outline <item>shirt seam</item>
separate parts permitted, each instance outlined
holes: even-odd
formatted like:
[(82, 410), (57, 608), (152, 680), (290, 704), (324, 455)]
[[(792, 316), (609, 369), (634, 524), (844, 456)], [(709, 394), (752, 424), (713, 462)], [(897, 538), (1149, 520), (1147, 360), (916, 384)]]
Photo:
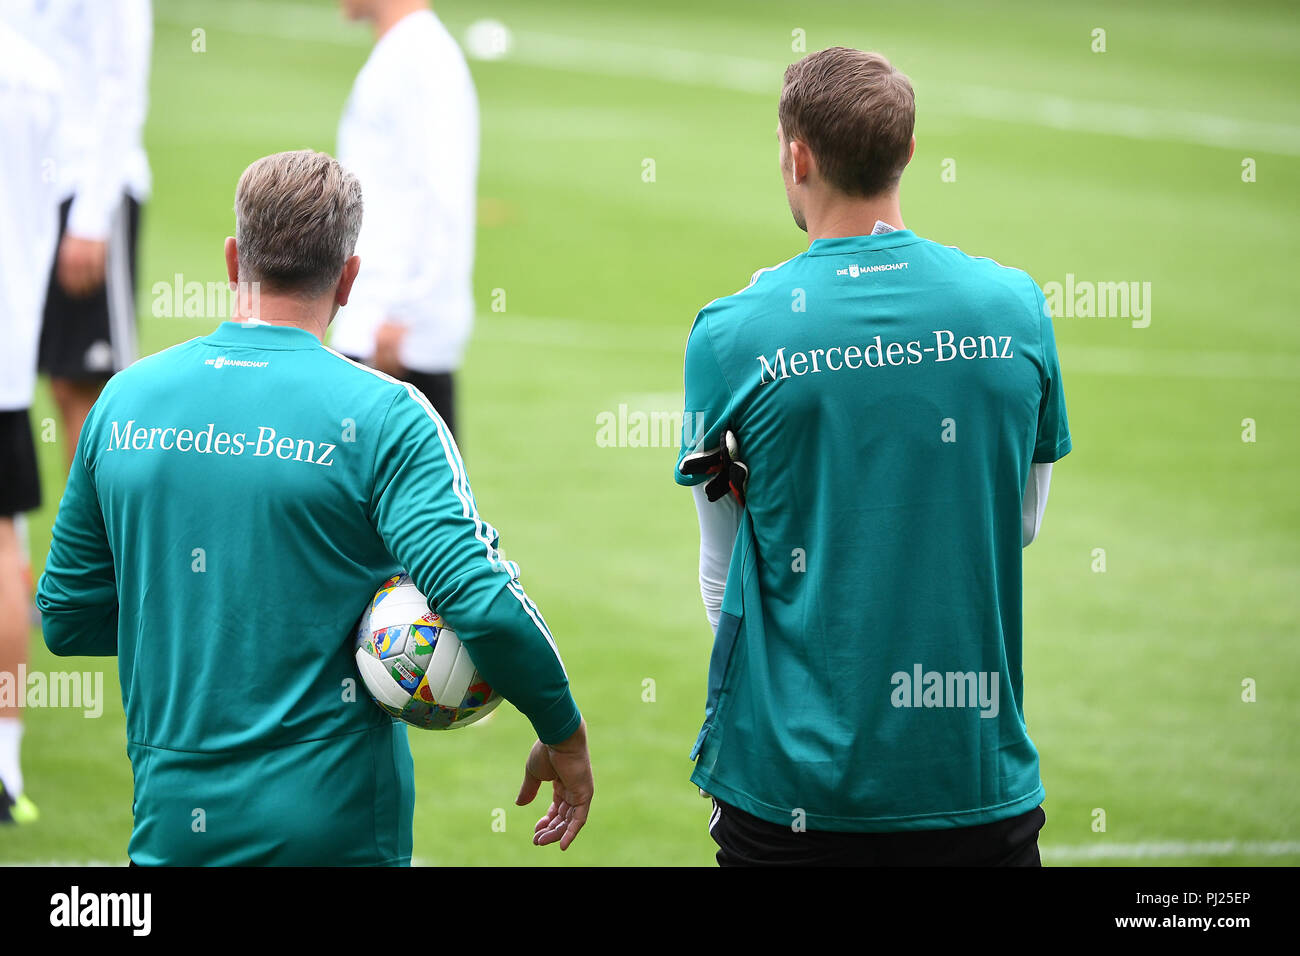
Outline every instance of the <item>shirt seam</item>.
[[(947, 811), (942, 810), (908, 814), (877, 816), (848, 816), (825, 813), (809, 813), (808, 817), (850, 822), (901, 822), (970, 815), (992, 812), (1024, 802), (1043, 790), (1041, 780), (1034, 788), (1018, 797), (991, 806)], [(704, 788), (721, 786), (741, 796), (766, 809), (776, 812), (788, 812), (787, 808), (776, 807), (740, 788), (714, 778), (705, 770), (696, 770), (702, 781), (698, 785)]]
[(706, 313), (704, 317), (704, 329), (711, 357), (721, 379), (727, 390), (728, 396), (727, 408), (733, 408), (735, 400), (735, 392), (718, 357), (718, 351), (714, 343), (710, 323), (710, 316)]
[(1071, 436), (1067, 433), (1063, 438), (1054, 445), (1051, 453), (1054, 457), (1047, 460), (1040, 459), (1038, 450), (1036, 448), (1031, 462), (1037, 464), (1039, 463), (1052, 464), (1064, 457), (1068, 452), (1072, 450), (1072, 441)]
[(335, 740), (360, 734), (372, 733), (386, 728), (384, 724), (378, 724), (365, 728), (319, 737), (290, 741), (277, 745), (268, 744), (264, 745), (256, 744), (238, 747), (210, 750), (192, 750), (158, 745), (128, 738), (127, 744), (162, 752), (206, 756), (220, 756), (257, 751), (274, 751), (305, 744)]
[(321, 347), (319, 342), (297, 346), (279, 345), (272, 345), (257, 343), (224, 341), (207, 338), (201, 340), (200, 344), (213, 347), (236, 348), (242, 348), (254, 350), (277, 351), (308, 351)]
[[(369, 492), (367, 506), (369, 519), (374, 523), (376, 519), (374, 512), (377, 503), (375, 499), (377, 476), (378, 452), (379, 441), (376, 441), (373, 451), (370, 471)], [(404, 390), (403, 391), (395, 394), (389, 404), (380, 425), (379, 434), (384, 435), (388, 419), (393, 409)]]
[(810, 248), (805, 254), (811, 257), (818, 257), (883, 251), (891, 249), (902, 248), (927, 241), (924, 237), (917, 236), (912, 239), (902, 242), (878, 245), (874, 248), (856, 248), (833, 251), (816, 251)]

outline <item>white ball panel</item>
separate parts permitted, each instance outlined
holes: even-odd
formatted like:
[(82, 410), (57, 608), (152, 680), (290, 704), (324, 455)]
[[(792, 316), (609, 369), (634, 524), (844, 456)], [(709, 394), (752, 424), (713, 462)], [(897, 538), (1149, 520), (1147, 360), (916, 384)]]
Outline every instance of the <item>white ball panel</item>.
[(458, 638), (455, 642), (458, 651), (455, 663), (444, 688), (445, 697), (439, 700), (444, 706), (455, 707), (460, 705), (472, 684), (477, 673), (474, 664), (462, 642)]
[(372, 631), (391, 626), (406, 625), (417, 621), (430, 610), (424, 598), (413, 584), (405, 583), (387, 594), (377, 607), (371, 612), (370, 625)]
[(447, 686), (455, 671), (456, 660), (461, 647), (460, 641), (450, 629), (444, 629), (440, 632), (438, 640), (426, 671), (426, 681), (435, 701), (442, 706), (454, 706), (459, 703), (459, 699), (448, 704)]
[(375, 698), (395, 708), (403, 708), (411, 697), (390, 675), (385, 664), (373, 656), (364, 648), (359, 648), (355, 655), (358, 667), (367, 688)]

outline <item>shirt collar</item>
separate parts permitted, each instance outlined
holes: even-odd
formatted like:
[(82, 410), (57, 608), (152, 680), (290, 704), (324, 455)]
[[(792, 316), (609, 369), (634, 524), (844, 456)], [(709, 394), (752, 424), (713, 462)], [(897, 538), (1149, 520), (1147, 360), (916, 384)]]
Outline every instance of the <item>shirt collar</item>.
[(810, 244), (807, 254), (812, 256), (836, 255), (849, 253), (874, 251), (899, 247), (923, 241), (910, 230), (892, 228), (888, 231), (875, 233), (871, 235), (859, 236), (822, 238), (815, 240)]
[(223, 321), (215, 331), (206, 337), (205, 341), (213, 345), (292, 350), (323, 347), (315, 335), (305, 329), (295, 326), (271, 324), (255, 317), (241, 322)]

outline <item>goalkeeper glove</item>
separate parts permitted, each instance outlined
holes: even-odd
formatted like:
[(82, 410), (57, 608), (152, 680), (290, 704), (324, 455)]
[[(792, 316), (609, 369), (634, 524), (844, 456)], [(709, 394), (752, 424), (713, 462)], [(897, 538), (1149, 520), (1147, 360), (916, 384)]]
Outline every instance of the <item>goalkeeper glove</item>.
[(715, 476), (704, 486), (708, 501), (715, 502), (730, 492), (742, 507), (745, 505), (747, 484), (749, 479), (749, 467), (737, 457), (740, 451), (735, 433), (729, 429), (724, 429), (719, 447), (708, 451), (696, 452), (686, 456), (680, 464), (680, 471), (687, 475), (710, 475)]

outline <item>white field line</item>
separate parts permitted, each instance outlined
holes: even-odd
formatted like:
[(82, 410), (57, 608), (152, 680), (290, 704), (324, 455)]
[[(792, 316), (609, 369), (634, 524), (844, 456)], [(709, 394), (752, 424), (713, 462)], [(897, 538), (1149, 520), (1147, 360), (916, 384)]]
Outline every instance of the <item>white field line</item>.
[[(1128, 348), (1068, 344), (1060, 349), (1062, 370), (1066, 380), (1076, 374), (1105, 377), (1120, 376), (1206, 380), (1300, 381), (1300, 354), (1154, 349), (1140, 344), (1145, 330), (1132, 330), (1134, 345)], [(569, 319), (494, 313), (479, 315), (474, 336), (480, 340), (519, 345), (550, 347), (563, 350), (634, 353), (649, 352), (683, 355), (689, 328), (689, 318), (678, 333), (620, 323), (605, 324)], [(1063, 319), (1058, 322), (1058, 329), (1071, 322), (1090, 323), (1117, 321), (1102, 319)]]
[(983, 86), (963, 85), (945, 91), (952, 99), (934, 105), (939, 112), (945, 106), (954, 107), (957, 115), (1040, 126), (1066, 131), (1101, 134), (1133, 139), (1183, 143), (1232, 149), (1247, 157), (1255, 150), (1293, 156), (1300, 155), (1300, 126), (1259, 120), (1022, 91), (1012, 91)]
[(626, 394), (617, 396), (613, 401), (611, 408), (616, 408), (618, 404), (626, 404), (631, 410), (646, 411), (663, 411), (678, 414), (682, 412), (684, 400), (683, 394), (679, 392), (659, 392)]
[(1101, 842), (1090, 845), (1041, 846), (1040, 855), (1045, 862), (1079, 862), (1099, 860), (1139, 860), (1234, 856), (1269, 857), (1300, 855), (1300, 841), (1251, 841), (1221, 840), (1202, 842), (1168, 841), (1164, 842), (1111, 843)]
[(1205, 380), (1294, 381), (1300, 379), (1300, 355), (1269, 353), (1222, 352), (1148, 349), (1136, 346), (1129, 348), (1067, 345), (1060, 349), (1062, 372), (1066, 380), (1073, 374), (1101, 376), (1135, 376), (1153, 378), (1185, 378)]
[[(940, 91), (922, 107), (939, 115), (970, 117), (1125, 138), (1230, 148), (1244, 156), (1259, 151), (1300, 156), (1300, 125), (1019, 90), (964, 84)], [(778, 94), (785, 63), (729, 54), (544, 32), (516, 31), (507, 61), (547, 69), (635, 78), (773, 97)], [(365, 46), (371, 41), (368, 29), (344, 25), (336, 9), (299, 4), (228, 0), (219, 5), (171, 0), (155, 6), (157, 20), (179, 27), (348, 46)]]

